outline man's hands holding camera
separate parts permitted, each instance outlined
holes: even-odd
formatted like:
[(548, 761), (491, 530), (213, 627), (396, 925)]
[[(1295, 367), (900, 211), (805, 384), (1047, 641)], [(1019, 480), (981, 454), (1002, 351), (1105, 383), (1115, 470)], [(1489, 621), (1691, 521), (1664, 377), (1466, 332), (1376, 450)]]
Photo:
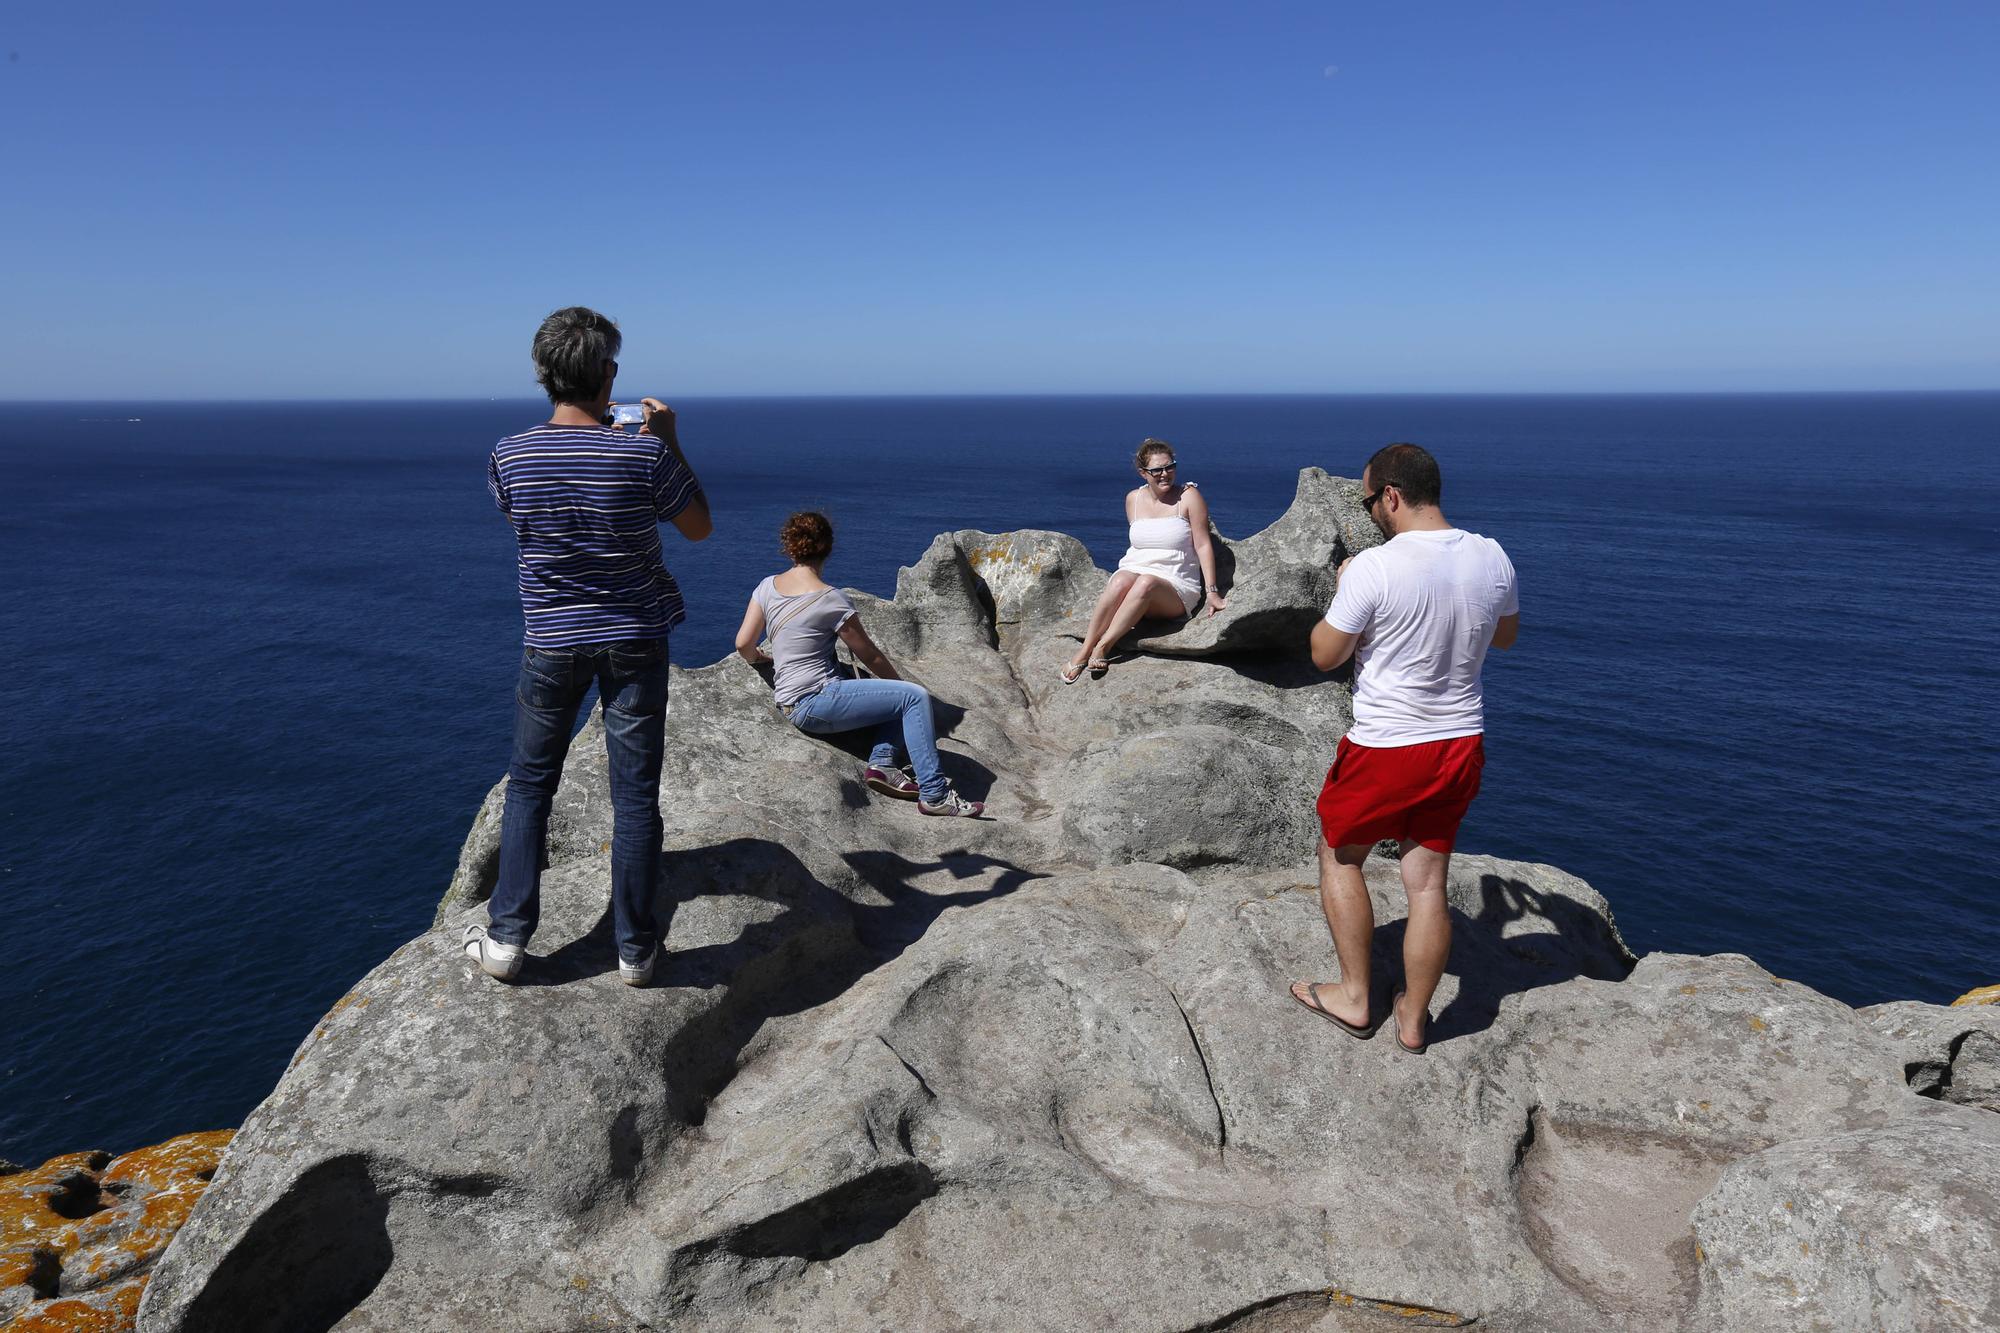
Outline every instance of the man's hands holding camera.
[(640, 401), (647, 411), (641, 432), (651, 434), (670, 446), (678, 447), (676, 415), (672, 408), (657, 398), (646, 397)]

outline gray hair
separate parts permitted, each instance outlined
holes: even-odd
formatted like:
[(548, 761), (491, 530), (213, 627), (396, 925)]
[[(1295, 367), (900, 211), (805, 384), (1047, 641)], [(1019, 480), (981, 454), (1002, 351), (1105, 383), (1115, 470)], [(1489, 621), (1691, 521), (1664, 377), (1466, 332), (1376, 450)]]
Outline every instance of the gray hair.
[(534, 338), (532, 353), (538, 380), (553, 404), (592, 402), (602, 394), (608, 377), (607, 362), (616, 358), (623, 340), (613, 320), (589, 308), (579, 306), (557, 310), (544, 320)]

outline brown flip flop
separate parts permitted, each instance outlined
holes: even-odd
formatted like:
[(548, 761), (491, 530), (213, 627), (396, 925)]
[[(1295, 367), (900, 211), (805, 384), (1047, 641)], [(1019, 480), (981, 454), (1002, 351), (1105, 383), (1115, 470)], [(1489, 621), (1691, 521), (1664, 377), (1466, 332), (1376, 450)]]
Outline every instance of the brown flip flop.
[[(1317, 1001), (1317, 987), (1323, 983), (1294, 981), (1287, 992), (1297, 1003), (1330, 1022), (1349, 1035), (1359, 1040), (1370, 1040), (1381, 1025), (1380, 1021), (1368, 1026), (1360, 1026), (1351, 1024), (1328, 1011)], [(1309, 998), (1301, 997), (1296, 988), (1300, 985), (1306, 985)]]
[(1405, 993), (1399, 989), (1392, 999), (1387, 1020), (1391, 1028), (1393, 1045), (1402, 1053), (1409, 1055), (1422, 1055), (1427, 1051), (1428, 1040), (1417, 1046), (1409, 1046), (1401, 1041), (1399, 1022), (1395, 1019), (1396, 1006)]

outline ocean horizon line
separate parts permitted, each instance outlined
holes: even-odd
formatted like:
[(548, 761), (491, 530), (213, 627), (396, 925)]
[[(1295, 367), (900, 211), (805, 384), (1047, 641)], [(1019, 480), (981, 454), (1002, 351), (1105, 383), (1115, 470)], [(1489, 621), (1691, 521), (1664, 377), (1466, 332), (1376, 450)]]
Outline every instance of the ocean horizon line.
[[(1511, 390), (1426, 390), (1034, 391), (693, 393), (673, 395), (676, 402), (885, 402), (1141, 400), (1147, 401), (1488, 399), (1493, 400), (1942, 398), (2000, 396), (2000, 386), (1943, 388)], [(0, 398), (0, 408), (56, 409), (60, 408), (328, 405), (373, 406), (482, 403), (539, 405), (546, 400), (533, 394), (498, 396), (467, 394), (374, 396), (124, 397)]]

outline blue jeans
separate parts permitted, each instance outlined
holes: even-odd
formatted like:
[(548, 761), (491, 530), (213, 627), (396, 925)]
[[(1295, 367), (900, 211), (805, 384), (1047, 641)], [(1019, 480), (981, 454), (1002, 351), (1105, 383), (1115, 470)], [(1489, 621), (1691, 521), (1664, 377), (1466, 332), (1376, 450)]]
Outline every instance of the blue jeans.
[(930, 696), (923, 687), (904, 681), (873, 679), (837, 679), (795, 704), (789, 718), (800, 730), (815, 734), (841, 732), (879, 724), (869, 762), (877, 768), (898, 763), (896, 739), (900, 738), (912, 764), (922, 799), (933, 804), (944, 799), (950, 785), (942, 774), (936, 746)]
[(503, 815), (498, 879), (489, 904), (489, 937), (504, 944), (526, 945), (539, 921), (539, 890), (551, 808), (583, 696), (595, 681), (602, 701), (614, 821), (611, 858), (611, 901), (616, 942), (621, 960), (641, 963), (656, 947), (655, 908), (660, 882), (663, 828), (658, 801), (669, 683), (667, 642), (663, 639), (524, 650), (518, 683), (513, 753)]

